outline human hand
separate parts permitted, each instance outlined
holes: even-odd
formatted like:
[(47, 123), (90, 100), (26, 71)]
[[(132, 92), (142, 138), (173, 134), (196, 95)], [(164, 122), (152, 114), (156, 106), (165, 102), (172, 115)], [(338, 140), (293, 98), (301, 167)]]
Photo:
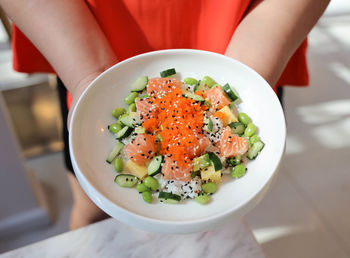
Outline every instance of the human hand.
[(80, 97), (85, 90), (95, 78), (103, 72), (94, 72), (83, 78), (76, 86), (72, 87), (73, 90), (70, 91), (70, 93), (72, 97), (72, 102), (70, 107), (69, 110), (67, 121), (67, 127), (69, 131), (71, 119), (72, 117), (72, 113)]

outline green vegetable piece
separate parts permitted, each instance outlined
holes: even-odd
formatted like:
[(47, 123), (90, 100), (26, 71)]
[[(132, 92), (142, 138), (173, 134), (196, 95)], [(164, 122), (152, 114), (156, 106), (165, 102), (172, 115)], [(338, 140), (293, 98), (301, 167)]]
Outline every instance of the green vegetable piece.
[(159, 142), (162, 142), (163, 140), (162, 136), (159, 134), (155, 137), (157, 138)]
[(153, 176), (157, 174), (161, 171), (161, 166), (163, 158), (163, 156), (162, 155), (158, 155), (154, 157), (148, 165), (148, 175)]
[(153, 199), (152, 193), (148, 191), (144, 191), (146, 192), (142, 192), (142, 197), (144, 201), (148, 203), (152, 203)]
[(131, 92), (124, 100), (124, 102), (128, 105), (130, 105), (135, 102), (136, 97), (138, 97), (138, 93), (136, 92)]
[(148, 176), (144, 181), (145, 186), (149, 187), (150, 189), (154, 191), (158, 189), (159, 188), (159, 184), (157, 180), (157, 179), (154, 178), (150, 176)]
[(135, 186), (137, 184), (138, 180), (138, 178), (136, 176), (128, 174), (120, 174), (116, 176), (114, 180), (119, 186), (124, 187), (130, 188)]
[(191, 174), (191, 178), (196, 178), (194, 177), (200, 176), (200, 171), (194, 171), (196, 172), (192, 171)]
[(249, 123), (246, 128), (244, 134), (246, 137), (249, 137), (253, 135), (256, 131), (256, 127), (253, 123)]
[(114, 109), (113, 109), (112, 113), (113, 117), (117, 118), (117, 119), (123, 114), (126, 112), (125, 108), (116, 108)]
[(141, 126), (139, 126), (135, 128), (135, 133), (140, 134), (144, 134), (145, 132), (145, 128)]
[(119, 173), (123, 171), (123, 162), (122, 158), (118, 157), (117, 157), (114, 162), (114, 167), (117, 173), (118, 171)]
[(133, 103), (129, 105), (126, 111), (126, 113), (130, 114), (128, 113), (132, 112), (136, 112), (136, 105), (137, 104)]
[(194, 159), (193, 162), (194, 166), (193, 167), (193, 171), (198, 171), (203, 168), (207, 167), (211, 165), (211, 161), (209, 155), (207, 153), (203, 155)]
[(259, 154), (261, 152), (265, 145), (261, 140), (256, 141), (253, 145), (249, 147), (247, 154), (247, 158), (251, 160), (255, 159)]
[(258, 135), (254, 134), (255, 135), (252, 135), (249, 139), (250, 144), (252, 144), (252, 145), (260, 140), (260, 137)]
[(141, 193), (148, 191), (150, 191), (152, 190), (143, 183), (139, 183), (136, 187), (136, 188), (140, 194)]
[(235, 166), (239, 164), (240, 164), (241, 160), (241, 156), (239, 155), (235, 156), (237, 157), (228, 158), (227, 161), (228, 164), (234, 167)]
[(181, 200), (181, 196), (179, 195), (161, 191), (158, 196), (158, 199), (162, 202), (168, 204), (176, 204), (180, 202)]
[(184, 79), (184, 83), (189, 85), (193, 85), (197, 84), (197, 80), (193, 78), (189, 77), (187, 77)]
[(141, 76), (135, 80), (131, 85), (131, 91), (134, 92), (140, 92), (146, 88), (148, 81), (148, 76)]
[(247, 170), (244, 164), (240, 164), (236, 166), (231, 170), (231, 172), (230, 173), (233, 178), (240, 178), (246, 174), (246, 170)]
[(142, 99), (138, 96), (139, 97), (136, 97), (134, 102), (136, 103), (138, 101)]
[(202, 83), (206, 85), (210, 88), (214, 86), (216, 84), (215, 79), (214, 81), (211, 77), (207, 76), (204, 76), (202, 80), (201, 81)]
[(229, 125), (231, 129), (232, 133), (236, 134), (241, 135), (244, 133), (245, 129), (245, 125), (243, 123), (239, 122), (233, 122), (229, 124)]
[(120, 122), (117, 122), (108, 126), (108, 130), (112, 133), (117, 133), (123, 128)]
[(145, 99), (150, 98), (150, 96), (146, 94), (142, 96), (141, 95), (141, 99)]
[(222, 169), (222, 163), (219, 157), (215, 154), (211, 152), (209, 153), (209, 157), (214, 166), (215, 171), (218, 171)]
[(215, 193), (217, 190), (217, 184), (214, 182), (209, 182), (202, 185), (202, 190), (206, 193)]
[(168, 77), (172, 75), (176, 74), (176, 72), (175, 68), (171, 68), (160, 72), (160, 76), (163, 78)]
[(199, 195), (195, 197), (195, 201), (200, 204), (203, 205), (207, 204), (210, 200), (210, 196), (208, 194), (204, 193), (200, 193)]
[(244, 125), (248, 125), (251, 121), (251, 120), (247, 114), (242, 112), (238, 114), (238, 120), (244, 124)]
[(111, 164), (112, 162), (115, 158), (120, 152), (124, 146), (125, 145), (121, 142), (117, 141), (117, 142), (112, 150), (108, 156), (106, 160), (107, 163)]

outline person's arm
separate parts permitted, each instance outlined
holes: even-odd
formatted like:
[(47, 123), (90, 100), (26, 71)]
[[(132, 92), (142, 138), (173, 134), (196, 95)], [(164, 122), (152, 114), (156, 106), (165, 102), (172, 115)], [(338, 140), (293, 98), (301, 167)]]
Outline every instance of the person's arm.
[(0, 4), (9, 16), (21, 30), (34, 44), (48, 60), (73, 96), (74, 101), (78, 98), (89, 82), (90, 82), (99, 74), (117, 62), (117, 60), (106, 38), (89, 9), (84, 0), (0, 0)]
[(226, 50), (225, 55), (236, 59), (252, 68), (265, 78), (273, 87), (277, 82), (289, 60), (292, 55), (301, 44), (326, 8), (330, 0), (255, 0), (250, 7), (248, 13), (237, 28)]

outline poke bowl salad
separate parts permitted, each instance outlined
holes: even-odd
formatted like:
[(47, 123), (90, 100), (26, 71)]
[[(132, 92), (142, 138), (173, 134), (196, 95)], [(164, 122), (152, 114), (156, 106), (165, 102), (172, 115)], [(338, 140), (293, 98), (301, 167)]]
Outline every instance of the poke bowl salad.
[(238, 104), (243, 101), (233, 87), (229, 84), (219, 85), (215, 80), (214, 76), (205, 76), (201, 78), (194, 78), (188, 77), (180, 80), (175, 68), (160, 72), (160, 77), (150, 78), (143, 76), (137, 77), (130, 87), (130, 93), (124, 100), (127, 107), (117, 107), (110, 111), (116, 122), (107, 126), (112, 135), (111, 139), (117, 142), (106, 159), (107, 162), (114, 166), (116, 187), (135, 188), (135, 192), (131, 191), (127, 194), (140, 194), (140, 198), (149, 203), (158, 201), (169, 204), (174, 204), (192, 200), (203, 205), (210, 203), (212, 194), (220, 190), (220, 185), (223, 177), (229, 177), (236, 181), (247, 173), (247, 163), (252, 162), (264, 148), (264, 141), (259, 138), (257, 126)]

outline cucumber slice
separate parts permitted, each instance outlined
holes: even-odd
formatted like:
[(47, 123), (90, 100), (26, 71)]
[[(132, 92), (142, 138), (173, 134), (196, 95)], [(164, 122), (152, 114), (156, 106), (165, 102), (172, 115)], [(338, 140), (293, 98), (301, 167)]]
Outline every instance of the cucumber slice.
[(248, 149), (247, 156), (247, 158), (251, 160), (255, 159), (264, 147), (266, 145), (260, 140), (256, 142)]
[(210, 88), (211, 88), (216, 84), (215, 80), (214, 80), (209, 76), (204, 76), (202, 80), (201, 79), (202, 84), (206, 85)]
[(214, 166), (215, 171), (218, 171), (222, 169), (222, 163), (219, 157), (215, 154), (211, 152), (210, 154), (209, 152), (209, 157)]
[(201, 80), (197, 81), (197, 82), (194, 87), (194, 92), (198, 90), (199, 90), (199, 85), (200, 87)]
[(141, 126), (139, 126), (135, 128), (135, 133), (140, 134), (144, 134), (145, 132), (145, 128)]
[(138, 178), (136, 176), (128, 174), (120, 174), (115, 177), (114, 182), (118, 184), (119, 186), (124, 187), (130, 188), (135, 186), (137, 184), (138, 180)]
[(222, 88), (223, 90), (226, 94), (231, 100), (232, 101), (234, 101), (238, 99), (239, 97), (237, 92), (232, 88), (231, 87), (227, 82)]
[(125, 127), (121, 129), (118, 133), (115, 134), (116, 139), (120, 139), (125, 138), (129, 136), (133, 130), (133, 128), (126, 126)]
[(213, 128), (213, 123), (211, 119), (212, 118), (206, 117), (204, 121), (204, 127), (203, 129), (209, 132), (212, 132)]
[(229, 125), (231, 129), (232, 133), (239, 135), (242, 135), (244, 133), (245, 129), (245, 125), (243, 123), (239, 122), (233, 122), (229, 124)]
[(158, 196), (158, 199), (163, 202), (169, 204), (176, 204), (180, 202), (181, 200), (181, 196), (176, 194), (174, 194), (167, 192), (161, 191)]
[(163, 158), (162, 154), (157, 156), (155, 156), (149, 164), (148, 167), (148, 174), (149, 176), (153, 176), (157, 174), (161, 171), (161, 166)]
[(140, 124), (139, 118), (137, 112), (131, 112), (128, 114), (126, 114), (121, 117), (120, 120), (121, 123), (129, 127), (133, 127), (133, 128)]
[(143, 91), (146, 87), (148, 83), (148, 76), (141, 76), (137, 78), (131, 85), (131, 91), (134, 92), (138, 92)]
[(124, 144), (122, 142), (118, 141), (117, 142), (113, 149), (108, 156), (106, 160), (108, 163), (112, 163), (112, 162), (122, 149), (124, 146)]
[(160, 72), (160, 75), (162, 78), (171, 76), (172, 75), (176, 74), (176, 72), (175, 68), (170, 68), (172, 69), (168, 69)]
[(183, 95), (187, 98), (190, 98), (197, 102), (203, 102), (205, 101), (204, 98), (196, 94), (187, 92), (187, 93)]
[(184, 83), (193, 86), (191, 85), (196, 85), (197, 84), (197, 80), (191, 77), (187, 77), (183, 80), (184, 82)]
[(204, 91), (209, 89), (209, 88), (204, 82), (200, 80), (200, 82), (199, 80), (197, 84), (194, 88), (194, 91), (202, 90)]
[(201, 156), (196, 158), (193, 160), (194, 164), (193, 172), (194, 171), (198, 171), (203, 168), (207, 167), (211, 165), (211, 161), (209, 157), (209, 154), (205, 154)]
[(235, 157), (227, 158), (226, 161), (227, 164), (233, 167), (241, 163), (241, 157), (242, 156), (238, 155)]

